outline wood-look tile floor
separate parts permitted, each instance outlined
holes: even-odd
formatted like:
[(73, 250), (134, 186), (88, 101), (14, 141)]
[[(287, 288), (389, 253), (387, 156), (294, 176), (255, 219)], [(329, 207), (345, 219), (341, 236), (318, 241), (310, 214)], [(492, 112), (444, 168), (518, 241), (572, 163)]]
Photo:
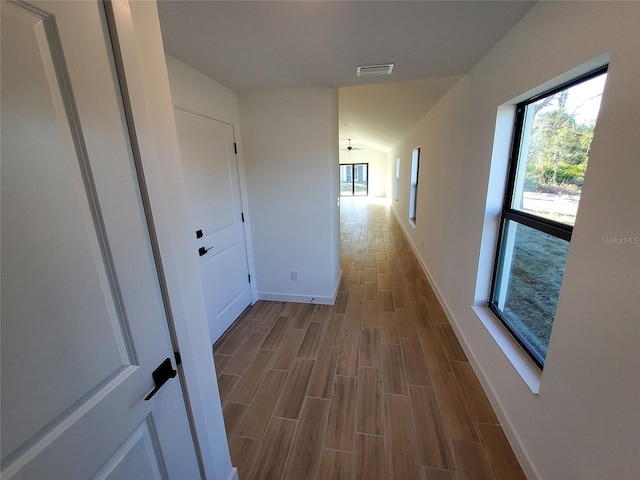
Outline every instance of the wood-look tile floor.
[(259, 301), (244, 313), (213, 349), (232, 463), (238, 468), (240, 479), (345, 480), (462, 480), (467, 479), (516, 480), (525, 478), (493, 411), (451, 327), (401, 229), (388, 207), (358, 199), (341, 199), (341, 249), (342, 283), (334, 306)]

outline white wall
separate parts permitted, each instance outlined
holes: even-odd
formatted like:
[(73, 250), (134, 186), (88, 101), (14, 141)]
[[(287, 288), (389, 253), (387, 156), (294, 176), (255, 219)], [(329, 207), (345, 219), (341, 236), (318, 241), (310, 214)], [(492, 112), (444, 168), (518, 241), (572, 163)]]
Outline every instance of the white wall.
[[(258, 282), (259, 297), (265, 299), (308, 302), (333, 304), (340, 278), (339, 255), (338, 160), (338, 110), (337, 89), (319, 88), (308, 88), (273, 90), (240, 94), (239, 98), (248, 191), (251, 212), (256, 275)], [(291, 281), (290, 270), (298, 271), (298, 281)]]
[(369, 175), (368, 182), (369, 180), (368, 190), (369, 196), (378, 197), (387, 197), (387, 187), (388, 179), (387, 164), (388, 162), (387, 153), (367, 146), (361, 146), (362, 150), (351, 151), (351, 156), (348, 151), (341, 150), (339, 158), (340, 164), (357, 163), (368, 163)]
[[(640, 355), (637, 348), (640, 343), (640, 246), (636, 244), (611, 244), (602, 239), (640, 236), (640, 203), (638, 193), (640, 182), (640, 5), (636, 2), (540, 2), (447, 94), (391, 152), (389, 158), (402, 157), (400, 202), (393, 208), (408, 233), (488, 394), (529, 477), (548, 479), (640, 479)], [(486, 302), (495, 236), (495, 194), (504, 187), (504, 145), (498, 138), (495, 169), (491, 170), (494, 133), (499, 105), (521, 99), (543, 85), (610, 51), (609, 73), (587, 172), (544, 372), (539, 376), (539, 393), (535, 395), (471, 308)], [(407, 222), (410, 150), (421, 145), (420, 185), (416, 229)], [(502, 116), (500, 120), (508, 131), (510, 123)], [(487, 187), (490, 177), (494, 188), (488, 195)]]
[[(252, 238), (251, 231), (251, 213), (248, 203), (248, 195), (246, 183), (246, 176), (239, 116), (238, 96), (235, 92), (225, 87), (178, 59), (165, 53), (172, 98), (174, 106), (179, 107), (233, 125), (235, 140), (238, 147), (237, 159), (240, 179), (241, 197), (245, 219), (244, 227), (247, 245), (247, 253), (250, 275), (255, 279)], [(251, 295), (253, 304), (258, 299), (257, 282), (251, 282)]]

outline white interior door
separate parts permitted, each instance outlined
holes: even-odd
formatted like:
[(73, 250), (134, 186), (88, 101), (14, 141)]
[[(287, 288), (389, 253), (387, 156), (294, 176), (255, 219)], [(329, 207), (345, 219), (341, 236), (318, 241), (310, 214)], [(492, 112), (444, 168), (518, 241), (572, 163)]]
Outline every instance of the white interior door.
[(144, 400), (153, 387), (152, 372), (167, 357), (175, 365), (158, 279), (114, 66), (103, 4), (96, 2), (1, 2), (1, 288), (1, 477), (27, 479), (130, 479), (201, 478), (179, 379), (169, 380), (149, 401)]
[(212, 345), (217, 340), (251, 302), (247, 256), (237, 159), (235, 152), (233, 126), (197, 114), (176, 109), (176, 120), (182, 158), (189, 195), (191, 217), (193, 228), (201, 249), (201, 271)]

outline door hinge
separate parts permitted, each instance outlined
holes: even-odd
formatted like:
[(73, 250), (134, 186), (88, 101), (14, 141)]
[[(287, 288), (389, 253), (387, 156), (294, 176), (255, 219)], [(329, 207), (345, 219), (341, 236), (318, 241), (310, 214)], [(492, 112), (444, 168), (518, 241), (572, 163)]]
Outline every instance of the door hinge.
[(245, 221), (245, 219), (244, 214), (245, 213), (241, 212), (241, 217), (243, 224)]
[(237, 147), (237, 143), (234, 142), (234, 151), (237, 156), (238, 151)]
[(174, 351), (174, 356), (176, 364), (176, 366), (179, 366), (181, 363), (181, 357), (180, 352), (176, 351)]
[(248, 276), (248, 282), (251, 283), (251, 277), (249, 273)]

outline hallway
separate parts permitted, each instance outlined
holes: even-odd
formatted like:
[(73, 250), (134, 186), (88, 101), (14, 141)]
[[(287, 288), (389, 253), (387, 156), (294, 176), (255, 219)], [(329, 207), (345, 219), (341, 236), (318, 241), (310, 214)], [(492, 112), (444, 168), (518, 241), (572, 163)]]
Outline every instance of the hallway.
[(232, 461), (239, 471), (239, 479), (346, 480), (455, 480), (472, 479), (516, 480), (525, 478), (494, 413), (456, 337), (400, 227), (389, 208), (363, 198), (341, 198), (341, 263), (343, 276), (335, 306), (260, 301), (246, 312), (214, 346), (214, 355)]

